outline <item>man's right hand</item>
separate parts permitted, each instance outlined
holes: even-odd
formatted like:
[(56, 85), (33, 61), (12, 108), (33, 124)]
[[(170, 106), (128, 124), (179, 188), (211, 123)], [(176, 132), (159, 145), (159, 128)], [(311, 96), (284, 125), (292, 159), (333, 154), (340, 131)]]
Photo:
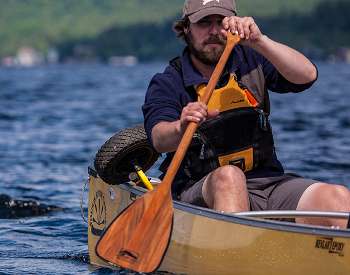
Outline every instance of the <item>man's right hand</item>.
[(184, 107), (181, 114), (179, 126), (180, 126), (179, 132), (183, 134), (187, 127), (190, 122), (200, 123), (199, 124), (203, 123), (206, 119), (216, 117), (219, 113), (218, 109), (213, 111), (208, 111), (208, 108), (204, 103), (200, 102), (193, 102), (188, 104), (188, 105)]
[(224, 28), (223, 32), (226, 36), (226, 31), (231, 31), (231, 33), (239, 35), (241, 39), (241, 44), (247, 46), (251, 47), (255, 44), (259, 42), (263, 37), (263, 35), (255, 21), (252, 17), (242, 17), (232, 16), (230, 17), (225, 17), (222, 22)]

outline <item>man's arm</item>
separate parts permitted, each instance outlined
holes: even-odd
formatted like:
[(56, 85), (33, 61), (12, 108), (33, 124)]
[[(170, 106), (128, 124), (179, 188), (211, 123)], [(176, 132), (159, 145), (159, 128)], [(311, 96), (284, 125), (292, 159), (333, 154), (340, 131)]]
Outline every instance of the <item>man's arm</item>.
[(200, 102), (194, 102), (189, 104), (183, 108), (180, 119), (176, 121), (172, 122), (167, 122), (163, 121), (158, 123), (153, 127), (152, 132), (152, 137), (153, 145), (156, 150), (161, 153), (166, 152), (174, 152), (177, 148), (185, 131), (187, 127), (190, 122), (203, 123), (207, 118), (216, 116), (220, 113), (217, 111), (208, 111), (207, 107), (204, 103)]
[(153, 127), (152, 131), (152, 135), (153, 147), (160, 153), (168, 152), (172, 152), (175, 151), (180, 141), (182, 136), (180, 128), (180, 120), (172, 122), (160, 122)]
[(230, 30), (233, 33), (239, 34), (242, 39), (242, 44), (250, 47), (262, 55), (274, 65), (281, 75), (289, 81), (296, 84), (305, 84), (316, 80), (317, 76), (317, 69), (303, 54), (285, 45), (274, 41), (261, 33), (259, 28), (251, 17), (234, 17), (226, 17), (223, 21), (223, 25), (226, 31)]
[(273, 64), (280, 73), (282, 75), (289, 81), (296, 84), (303, 84), (311, 82), (317, 79), (317, 71), (314, 65), (303, 55), (297, 51), (287, 46), (280, 43), (274, 41), (267, 37), (268, 36), (263, 35), (259, 41), (253, 44), (252, 43), (252, 48), (261, 54)]

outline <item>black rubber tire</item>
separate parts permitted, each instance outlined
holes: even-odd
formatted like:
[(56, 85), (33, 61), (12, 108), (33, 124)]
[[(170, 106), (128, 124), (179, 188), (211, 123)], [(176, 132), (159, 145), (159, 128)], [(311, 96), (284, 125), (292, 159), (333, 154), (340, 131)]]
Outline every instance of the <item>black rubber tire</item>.
[(139, 165), (145, 173), (158, 159), (159, 155), (148, 141), (143, 125), (137, 125), (135, 127), (124, 129), (113, 136), (101, 146), (95, 157), (94, 166), (100, 178), (109, 184), (120, 184), (129, 181), (129, 175), (131, 172), (135, 172), (134, 165), (135, 164)]

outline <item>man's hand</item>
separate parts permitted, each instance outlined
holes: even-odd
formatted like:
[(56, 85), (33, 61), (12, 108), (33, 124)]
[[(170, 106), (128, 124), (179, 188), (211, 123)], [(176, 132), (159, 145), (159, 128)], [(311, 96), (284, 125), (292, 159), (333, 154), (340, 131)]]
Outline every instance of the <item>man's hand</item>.
[(254, 43), (255, 43), (259, 42), (262, 38), (263, 35), (252, 17), (242, 17), (232, 16), (230, 17), (225, 17), (222, 22), (224, 29), (226, 29), (222, 32), (226, 35), (227, 35), (227, 31), (231, 31), (233, 34), (237, 34), (240, 36), (241, 40), (241, 44), (248, 46), (250, 46)]
[(182, 133), (186, 130), (187, 126), (190, 122), (203, 123), (208, 118), (212, 118), (218, 115), (219, 111), (218, 110), (212, 111), (208, 111), (208, 108), (204, 103), (200, 102), (192, 102), (183, 108), (180, 119), (180, 123), (179, 125), (180, 127), (179, 132)]
[(180, 119), (176, 121), (170, 122), (163, 121), (155, 125), (152, 130), (152, 137), (153, 145), (156, 150), (161, 153), (166, 152), (172, 152), (176, 150), (187, 127), (190, 122), (202, 123), (206, 120), (214, 117), (219, 114), (219, 110), (212, 111), (208, 111), (207, 107), (204, 103), (198, 102), (193, 102), (184, 107), (182, 111)]

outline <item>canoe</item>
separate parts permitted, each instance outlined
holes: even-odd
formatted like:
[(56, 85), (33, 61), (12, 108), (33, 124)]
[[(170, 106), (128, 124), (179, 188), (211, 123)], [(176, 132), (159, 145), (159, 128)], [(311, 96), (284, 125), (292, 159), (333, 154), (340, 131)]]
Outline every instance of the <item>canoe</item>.
[[(308, 216), (323, 216), (343, 218), (349, 218), (349, 213), (327, 212), (268, 211), (227, 214), (174, 200), (174, 220), (170, 242), (160, 265), (158, 271), (180, 274), (243, 274), (266, 275), (313, 274), (317, 275), (330, 274), (350, 274), (350, 230), (330, 228), (326, 227), (296, 224), (282, 220), (287, 217)], [(114, 219), (120, 213), (138, 197), (143, 195), (148, 190), (141, 185), (136, 186), (132, 171), (132, 165), (126, 166), (125, 161), (137, 162), (147, 169), (152, 166), (157, 157), (155, 152), (151, 150), (145, 139), (144, 130), (140, 125), (115, 135), (102, 146), (96, 156), (94, 167), (89, 167), (88, 239), (88, 246), (91, 265), (98, 267), (119, 268), (105, 261), (96, 255), (95, 248), (104, 231)], [(151, 178), (151, 183), (156, 186), (160, 181), (155, 178)]]

